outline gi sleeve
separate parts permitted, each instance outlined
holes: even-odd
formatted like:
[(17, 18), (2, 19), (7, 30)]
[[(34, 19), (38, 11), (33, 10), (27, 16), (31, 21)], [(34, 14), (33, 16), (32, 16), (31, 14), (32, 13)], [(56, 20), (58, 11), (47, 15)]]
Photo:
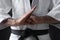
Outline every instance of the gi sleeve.
[[(53, 18), (58, 21), (60, 21), (60, 0), (53, 0), (53, 4), (54, 6), (47, 15)], [(52, 25), (58, 28), (59, 30), (60, 28), (60, 23), (56, 23), (58, 24), (49, 24)]]
[(10, 1), (2, 0), (0, 0), (0, 23), (4, 20), (8, 18), (11, 18), (11, 16), (7, 13), (11, 10), (11, 6)]
[(53, 8), (47, 15), (59, 21), (60, 21), (60, 4), (54, 7)]
[[(8, 18), (10, 18), (12, 17), (8, 14), (12, 7), (11, 6), (11, 0), (0, 0), (0, 23), (4, 20)], [(0, 24), (0, 30), (5, 29), (3, 28), (9, 27), (2, 24)]]
[(55, 7), (47, 14), (47, 15), (59, 21), (60, 21), (60, 5), (59, 5)]

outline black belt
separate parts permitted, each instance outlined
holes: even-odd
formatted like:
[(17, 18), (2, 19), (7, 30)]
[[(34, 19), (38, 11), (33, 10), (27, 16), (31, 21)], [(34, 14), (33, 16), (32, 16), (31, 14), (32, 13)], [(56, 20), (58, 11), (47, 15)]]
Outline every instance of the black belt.
[(28, 28), (25, 30), (12, 30), (10, 31), (14, 34), (19, 35), (22, 37), (18, 39), (20, 40), (24, 40), (24, 38), (26, 38), (30, 36), (35, 36), (37, 40), (38, 40), (37, 34), (38, 35), (43, 35), (48, 33), (48, 29), (46, 30), (33, 30)]
[(23, 33), (27, 34), (28, 36), (28, 34), (39, 35), (43, 35), (48, 33), (48, 29), (44, 30), (35, 30), (27, 29), (25, 30), (11, 30), (12, 33), (17, 35), (21, 35)]

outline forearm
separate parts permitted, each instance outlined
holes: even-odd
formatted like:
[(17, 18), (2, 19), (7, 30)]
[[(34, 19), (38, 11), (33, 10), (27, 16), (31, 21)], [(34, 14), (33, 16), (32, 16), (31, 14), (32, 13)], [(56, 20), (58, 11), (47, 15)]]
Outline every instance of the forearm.
[(49, 24), (54, 23), (58, 23), (60, 21), (58, 21), (53, 18), (49, 16), (41, 16), (40, 18), (39, 16), (38, 23), (48, 23)]
[(13, 26), (17, 25), (17, 21), (15, 19), (9, 18), (4, 20), (0, 23), (1, 24), (2, 24), (6, 26)]

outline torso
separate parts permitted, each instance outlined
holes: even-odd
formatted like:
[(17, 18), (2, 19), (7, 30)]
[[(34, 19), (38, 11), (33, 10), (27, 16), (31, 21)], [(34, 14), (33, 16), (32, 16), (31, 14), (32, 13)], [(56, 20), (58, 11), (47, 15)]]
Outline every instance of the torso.
[[(48, 8), (49, 8), (50, 0), (39, 0), (39, 4), (37, 5), (38, 8), (36, 8), (35, 12), (33, 14), (37, 16), (45, 16), (48, 13)], [(22, 25), (23, 26), (13, 27), (12, 25), (11, 29), (14, 29), (14, 30), (23, 30), (27, 28), (29, 28), (34, 30), (44, 30), (44, 29), (49, 29), (49, 24)], [(22, 16), (25, 12), (24, 12), (24, 5), (20, 5), (20, 3), (18, 3), (19, 1), (16, 0), (16, 2), (14, 2), (14, 8), (16, 9), (13, 11), (13, 18), (15, 18), (16, 19)], [(19, 7), (22, 6), (22, 8)], [(19, 14), (21, 14), (19, 15)], [(14, 0), (15, 1), (15, 0)], [(22, 0), (21, 0), (22, 1)], [(17, 4), (16, 4), (17, 3)], [(18, 5), (17, 5), (18, 4)], [(15, 7), (16, 7), (16, 8)], [(22, 11), (23, 11), (23, 12)]]

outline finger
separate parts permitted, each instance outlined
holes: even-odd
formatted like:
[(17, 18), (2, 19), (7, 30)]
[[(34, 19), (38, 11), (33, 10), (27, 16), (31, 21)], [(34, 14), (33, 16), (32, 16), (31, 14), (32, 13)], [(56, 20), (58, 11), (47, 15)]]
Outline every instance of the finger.
[(32, 13), (36, 8), (36, 6), (35, 6), (31, 9)]

